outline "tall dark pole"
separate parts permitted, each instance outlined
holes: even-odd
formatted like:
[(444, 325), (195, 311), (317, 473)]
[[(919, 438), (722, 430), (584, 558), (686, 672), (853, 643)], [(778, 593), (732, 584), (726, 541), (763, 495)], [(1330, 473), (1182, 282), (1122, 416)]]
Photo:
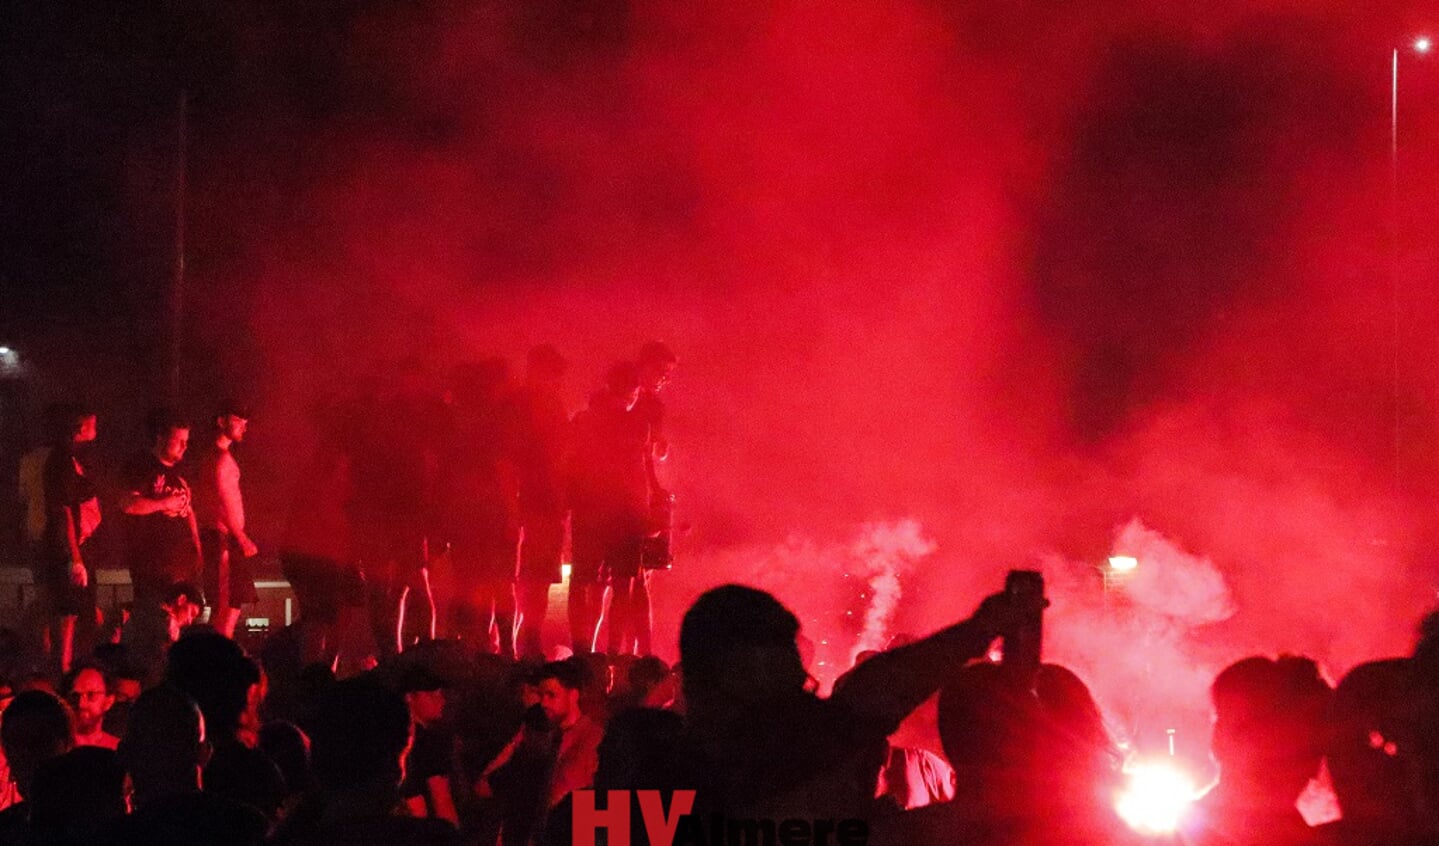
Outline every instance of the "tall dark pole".
[(1390, 224), (1391, 229), (1390, 270), (1392, 317), (1391, 330), (1392, 346), (1393, 460), (1393, 482), (1395, 494), (1400, 494), (1402, 487), (1401, 470), (1402, 436), (1401, 421), (1400, 336), (1400, 272), (1401, 233), (1399, 191), (1398, 125), (1398, 89), (1399, 51), (1396, 47), (1392, 53), (1391, 76)]
[(182, 88), (180, 92), (177, 119), (177, 151), (175, 160), (174, 239), (171, 277), (168, 295), (168, 318), (167, 399), (172, 405), (178, 404), (180, 397), (180, 369), (183, 341), (184, 287), (185, 281), (188, 111), (188, 92)]

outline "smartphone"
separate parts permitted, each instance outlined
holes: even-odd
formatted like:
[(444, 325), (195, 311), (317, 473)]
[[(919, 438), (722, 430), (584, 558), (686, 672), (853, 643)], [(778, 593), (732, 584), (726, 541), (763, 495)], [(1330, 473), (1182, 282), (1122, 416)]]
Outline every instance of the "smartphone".
[(1041, 572), (1027, 570), (1011, 570), (1007, 576), (1005, 589), (1018, 608), (1023, 609), (1024, 620), (1015, 633), (1004, 638), (1002, 644), (1002, 663), (1011, 679), (1016, 683), (1027, 688), (1032, 686), (1041, 662), (1043, 610), (1046, 604), (1044, 596), (1044, 580)]

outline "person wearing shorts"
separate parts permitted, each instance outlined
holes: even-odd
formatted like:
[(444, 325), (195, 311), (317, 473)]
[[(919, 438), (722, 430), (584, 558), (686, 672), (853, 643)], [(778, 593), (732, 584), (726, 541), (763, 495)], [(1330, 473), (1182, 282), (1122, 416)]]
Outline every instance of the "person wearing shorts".
[(625, 362), (610, 367), (604, 386), (574, 421), (574, 451), (570, 475), (570, 493), (573, 566), (569, 593), (571, 630), (575, 652), (592, 651), (601, 616), (603, 591), (611, 589), (608, 646), (612, 655), (631, 653), (638, 631), (636, 586), (649, 519), (650, 488), (646, 460), (652, 448), (647, 420), (632, 412), (640, 392), (640, 372), (633, 363)]
[(90, 539), (100, 524), (101, 512), (95, 484), (87, 474), (83, 460), (88, 447), (97, 437), (97, 419), (95, 414), (79, 406), (64, 405), (53, 408), (50, 415), (53, 443), (42, 470), (45, 525), (35, 559), (35, 580), (48, 621), (48, 638), (51, 654), (57, 658), (62, 672), (70, 671), (76, 623), (81, 615), (92, 613), (95, 607), (94, 578)]
[(214, 417), (215, 440), (200, 462), (198, 487), (196, 491), (196, 512), (204, 561), (204, 591), (210, 602), (212, 627), (227, 637), (233, 637), (243, 606), (259, 601), (252, 567), (259, 550), (246, 531), (245, 513), (240, 484), (240, 469), (232, 452), (232, 445), (244, 442), (251, 413), (233, 402), (225, 402)]

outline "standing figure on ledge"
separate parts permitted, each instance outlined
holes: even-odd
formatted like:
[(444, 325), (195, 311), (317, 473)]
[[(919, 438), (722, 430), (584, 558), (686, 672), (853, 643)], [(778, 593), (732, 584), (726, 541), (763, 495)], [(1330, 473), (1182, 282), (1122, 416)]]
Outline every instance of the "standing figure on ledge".
[(170, 614), (167, 610), (174, 585), (198, 583), (203, 569), (196, 518), (193, 510), (191, 488), (177, 468), (187, 450), (191, 425), (171, 410), (159, 410), (150, 414), (147, 424), (151, 447), (131, 458), (121, 475), (120, 511), (126, 516), (124, 561), (131, 578), (134, 593), (133, 612), (122, 636), (136, 662), (148, 673), (158, 671), (170, 639)]
[(630, 361), (611, 366), (603, 388), (592, 397), (588, 408), (577, 415), (574, 422), (575, 449), (570, 469), (573, 563), (570, 592), (570, 616), (575, 652), (592, 651), (605, 587), (612, 588), (608, 631), (609, 650), (613, 655), (629, 652), (638, 628), (635, 603), (635, 585), (638, 580), (644, 542), (650, 522), (650, 487), (647, 458), (652, 448), (648, 423), (633, 411), (640, 394), (640, 370)]
[(243, 441), (247, 432), (250, 413), (236, 403), (227, 402), (222, 404), (214, 419), (216, 434), (214, 442), (201, 461), (199, 471), (200, 484), (196, 492), (196, 510), (205, 562), (205, 590), (211, 609), (211, 623), (216, 630), (227, 637), (233, 637), (243, 605), (259, 601), (254, 582), (253, 563), (259, 550), (246, 531), (245, 513), (240, 485), (240, 470), (231, 450), (232, 445)]
[(646, 421), (650, 431), (651, 449), (645, 454), (649, 483), (650, 524), (643, 550), (641, 570), (634, 584), (633, 604), (636, 623), (636, 655), (651, 655), (653, 621), (651, 597), (651, 582), (654, 571), (669, 568), (672, 562), (673, 494), (660, 483), (656, 465), (667, 460), (669, 453), (669, 444), (663, 427), (665, 407), (659, 396), (677, 365), (677, 357), (671, 348), (662, 342), (652, 341), (641, 348), (638, 360), (641, 382), (641, 393), (633, 411)]
[(516, 427), (514, 457), (518, 479), (518, 502), (521, 531), (519, 570), (515, 589), (517, 606), (516, 645), (518, 656), (528, 658), (543, 656), (541, 631), (546, 616), (550, 586), (562, 581), (561, 559), (563, 550), (565, 523), (564, 473), (570, 445), (570, 421), (561, 393), (567, 362), (552, 345), (540, 345), (528, 352), (525, 385), (515, 394), (512, 404)]
[(57, 658), (62, 672), (70, 671), (76, 623), (81, 614), (92, 614), (95, 607), (93, 565), (89, 560), (92, 547), (88, 542), (101, 522), (101, 509), (95, 486), (84, 463), (85, 453), (97, 436), (96, 415), (78, 406), (62, 405), (49, 410), (52, 446), (43, 464), (43, 499), (45, 507), (45, 522), (36, 562), (36, 583), (48, 621), (47, 638), (52, 656)]

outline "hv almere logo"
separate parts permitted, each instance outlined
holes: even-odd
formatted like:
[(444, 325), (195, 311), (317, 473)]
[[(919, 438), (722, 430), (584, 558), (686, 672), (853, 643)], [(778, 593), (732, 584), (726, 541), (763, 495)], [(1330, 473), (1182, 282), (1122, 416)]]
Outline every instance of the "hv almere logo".
[(783, 819), (733, 819), (716, 813), (704, 818), (692, 814), (696, 794), (694, 790), (673, 790), (669, 810), (664, 809), (660, 790), (605, 790), (605, 809), (597, 809), (596, 790), (578, 790), (573, 793), (573, 845), (578, 846), (596, 846), (601, 830), (608, 846), (629, 846), (632, 834), (639, 830), (633, 826), (631, 794), (638, 802), (642, 826), (650, 846), (866, 846), (869, 834), (868, 824), (862, 819)]

